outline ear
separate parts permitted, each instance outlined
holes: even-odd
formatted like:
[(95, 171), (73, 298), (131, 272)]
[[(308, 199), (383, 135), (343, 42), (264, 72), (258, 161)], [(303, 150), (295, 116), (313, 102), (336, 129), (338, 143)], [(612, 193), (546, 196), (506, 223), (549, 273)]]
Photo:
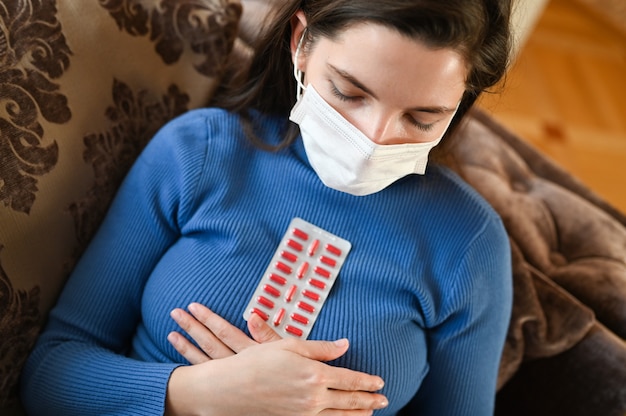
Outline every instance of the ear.
[(295, 55), (297, 47), (302, 37), (307, 24), (306, 18), (303, 11), (300, 10), (294, 14), (294, 15), (291, 19), (291, 32), (292, 30), (290, 45), (291, 50), (292, 60), (301, 70), (304, 63), (302, 54), (299, 55), (299, 63), (295, 63)]

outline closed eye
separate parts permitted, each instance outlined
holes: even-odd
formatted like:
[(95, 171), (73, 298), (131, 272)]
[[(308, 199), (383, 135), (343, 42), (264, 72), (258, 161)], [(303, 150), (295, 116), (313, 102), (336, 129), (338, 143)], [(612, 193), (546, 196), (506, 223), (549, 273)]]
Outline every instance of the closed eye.
[(342, 101), (351, 102), (357, 101), (361, 99), (363, 97), (357, 96), (350, 96), (343, 94), (331, 81), (331, 91), (334, 96)]
[(414, 117), (407, 113), (406, 117), (411, 124), (417, 128), (422, 131), (427, 132), (431, 131), (435, 123), (431, 123), (427, 124), (420, 122), (414, 118)]

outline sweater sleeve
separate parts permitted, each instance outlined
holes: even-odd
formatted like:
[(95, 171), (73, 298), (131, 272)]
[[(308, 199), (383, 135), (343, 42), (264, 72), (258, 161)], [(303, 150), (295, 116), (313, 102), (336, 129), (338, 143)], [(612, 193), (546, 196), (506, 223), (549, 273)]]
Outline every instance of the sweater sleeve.
[(450, 416), (463, 414), (481, 416), (493, 415), (494, 409), (497, 378), (500, 359), (509, 323), (512, 304), (512, 286), (510, 248), (508, 238), (499, 217), (487, 223), (482, 233), (475, 238), (462, 259), (454, 277), (455, 287), (449, 295), (441, 321), (429, 331), (428, 344), (429, 372), (418, 392), (406, 409), (407, 414)]
[(205, 162), (207, 146), (206, 122), (204, 118), (185, 115), (165, 126), (146, 147), (124, 181), (103, 223), (70, 277), (24, 369), (22, 379), (22, 400), (30, 415), (148, 415), (163, 414), (168, 379), (176, 364), (149, 363), (127, 358), (131, 340), (140, 319), (142, 292), (147, 279), (163, 254), (178, 238), (179, 229), (190, 209), (198, 179)]

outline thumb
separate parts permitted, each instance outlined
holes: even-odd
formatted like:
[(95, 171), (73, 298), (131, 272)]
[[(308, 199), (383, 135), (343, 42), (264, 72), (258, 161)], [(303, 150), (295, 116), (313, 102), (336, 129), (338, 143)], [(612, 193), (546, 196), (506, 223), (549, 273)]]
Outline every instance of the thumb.
[(260, 316), (253, 312), (248, 319), (248, 328), (251, 335), (254, 340), (259, 343), (263, 343), (275, 341), (280, 340), (281, 336), (276, 333)]

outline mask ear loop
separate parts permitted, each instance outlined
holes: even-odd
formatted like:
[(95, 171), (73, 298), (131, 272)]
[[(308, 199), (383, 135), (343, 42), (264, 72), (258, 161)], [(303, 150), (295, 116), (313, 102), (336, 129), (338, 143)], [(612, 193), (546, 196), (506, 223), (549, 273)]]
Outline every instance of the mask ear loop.
[(302, 45), (306, 34), (307, 28), (305, 28), (298, 43), (295, 54), (294, 63), (294, 69), (293, 74), (296, 80), (297, 84), (296, 100), (298, 101), (302, 96), (306, 88), (303, 82), (303, 73), (298, 67), (298, 60)]

